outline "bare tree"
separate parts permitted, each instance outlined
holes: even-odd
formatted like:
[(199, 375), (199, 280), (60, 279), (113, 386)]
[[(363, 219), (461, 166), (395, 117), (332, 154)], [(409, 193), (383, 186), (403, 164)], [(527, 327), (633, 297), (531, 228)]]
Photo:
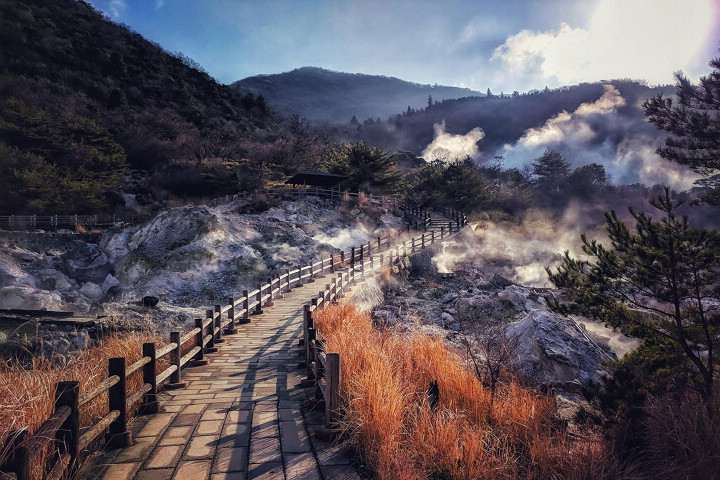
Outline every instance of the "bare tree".
[(480, 322), (466, 321), (460, 322), (462, 337), (469, 360), (473, 367), (475, 374), (485, 387), (490, 389), (492, 407), (497, 389), (504, 374), (512, 369), (511, 362), (516, 353), (519, 343), (519, 336), (508, 333), (508, 323), (501, 320), (490, 319), (486, 322)]

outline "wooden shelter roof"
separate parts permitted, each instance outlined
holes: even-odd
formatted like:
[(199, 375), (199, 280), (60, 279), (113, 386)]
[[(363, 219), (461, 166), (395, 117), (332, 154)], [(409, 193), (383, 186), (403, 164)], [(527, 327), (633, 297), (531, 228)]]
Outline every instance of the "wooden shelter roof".
[(286, 184), (315, 186), (320, 187), (330, 188), (338, 184), (342, 181), (348, 178), (347, 176), (339, 175), (318, 171), (306, 171), (297, 174), (285, 182)]

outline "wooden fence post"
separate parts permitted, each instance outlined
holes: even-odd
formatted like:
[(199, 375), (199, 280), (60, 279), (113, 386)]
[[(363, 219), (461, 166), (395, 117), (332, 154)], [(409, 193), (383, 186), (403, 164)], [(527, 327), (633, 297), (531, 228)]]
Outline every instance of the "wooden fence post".
[(340, 375), (340, 357), (339, 353), (326, 353), (326, 370), (325, 374), (326, 380), (327, 398), (325, 399), (326, 413), (326, 428), (335, 428), (338, 419), (339, 397)]
[(290, 269), (287, 269), (287, 279), (286, 288), (285, 292), (288, 293), (292, 291), (291, 284), (291, 278)]
[(263, 313), (262, 306), (262, 292), (263, 288), (262, 284), (260, 284), (256, 298), (257, 300), (257, 304), (255, 309), (255, 313), (257, 314), (261, 314)]
[(424, 232), (421, 236), (421, 248), (424, 249), (426, 245), (425, 244), (425, 234)]
[[(311, 314), (310, 309), (310, 304), (303, 304), (303, 338), (299, 340), (299, 345), (305, 347), (307, 344), (307, 338), (308, 318)], [(304, 355), (305, 361), (307, 360), (306, 349), (307, 348), (303, 348), (300, 355)]]
[[(273, 299), (275, 298), (277, 299), (282, 298), (280, 276), (278, 276), (277, 279), (271, 278), (268, 285), (268, 300), (265, 302), (264, 307), (271, 307), (275, 305)], [(273, 296), (273, 283), (277, 280), (278, 291), (277, 295)]]
[(229, 304), (228, 313), (229, 323), (224, 333), (227, 335), (234, 334), (238, 334), (238, 329), (235, 325), (235, 298), (231, 297), (227, 299)]
[(219, 348), (215, 344), (215, 340), (216, 340), (214, 332), (214, 311), (211, 309), (206, 310), (206, 315), (205, 320), (209, 319), (211, 320), (208, 325), (208, 332), (210, 336), (210, 339), (204, 353), (215, 353), (219, 351)]
[(169, 383), (164, 384), (166, 389), (175, 389), (184, 388), (187, 384), (181, 381), (181, 349), (180, 340), (181, 336), (180, 332), (170, 332), (170, 342), (178, 345), (170, 352), (171, 365), (175, 365), (176, 369), (170, 374)]
[[(56, 435), (56, 450), (62, 453), (67, 453), (70, 457), (68, 468), (70, 472), (74, 471), (77, 465), (79, 450), (80, 425), (79, 420), (79, 382), (75, 381), (62, 381), (58, 382), (55, 394), (55, 410), (57, 411), (59, 407), (69, 406), (71, 410), (70, 415), (60, 427)], [(69, 474), (67, 478), (73, 478)]]
[(377, 239), (377, 251), (380, 251), (381, 249), (381, 239), (380, 235)]
[(249, 294), (248, 290), (243, 290), (243, 317), (241, 323), (246, 324), (250, 322), (249, 315)]
[(330, 300), (336, 303), (338, 299), (337, 294), (337, 283), (335, 278), (333, 278), (331, 282), (330, 296)]
[(431, 231), (431, 244), (434, 244), (435, 242), (435, 231), (433, 231), (435, 230)]
[(209, 364), (208, 360), (203, 357), (206, 351), (204, 344), (205, 330), (202, 325), (203, 325), (203, 319), (198, 318), (194, 320), (195, 324), (195, 327), (200, 329), (200, 331), (196, 336), (196, 346), (200, 348), (199, 352), (195, 357), (193, 363), (194, 366), (203, 366)]
[(351, 251), (350, 266), (353, 267), (355, 263), (355, 246), (351, 247)]
[(222, 322), (222, 306), (218, 304), (214, 306), (214, 311), (213, 315), (214, 325), (215, 329), (217, 330), (215, 342), (216, 344), (220, 343), (224, 343), (223, 335)]
[(441, 226), (440, 229), (440, 239), (442, 240), (444, 237), (444, 233), (445, 227)]
[(343, 249), (340, 254), (341, 269), (344, 266), (345, 262), (345, 253)]
[(308, 354), (307, 369), (307, 379), (306, 386), (312, 385), (315, 379), (315, 377), (312, 366), (314, 359), (314, 351), (316, 336), (316, 331), (314, 327), (314, 322), (311, 322), (308, 331), (308, 335), (307, 350)]
[(154, 343), (143, 343), (142, 350), (143, 357), (149, 357), (150, 361), (143, 366), (143, 384), (150, 384), (150, 389), (144, 396), (141, 408), (142, 414), (153, 414), (158, 412), (157, 389), (156, 362), (156, 348)]
[[(127, 412), (127, 394), (126, 371), (125, 357), (109, 358), (108, 371), (109, 376), (113, 376), (117, 375), (119, 379), (118, 383), (112, 386), (108, 391), (109, 405), (109, 411), (119, 410), (119, 415), (109, 426), (108, 437), (108, 444), (114, 447), (128, 447), (132, 442), (132, 437), (131, 433), (127, 428), (128, 417)], [(176, 337), (179, 339), (179, 332)]]

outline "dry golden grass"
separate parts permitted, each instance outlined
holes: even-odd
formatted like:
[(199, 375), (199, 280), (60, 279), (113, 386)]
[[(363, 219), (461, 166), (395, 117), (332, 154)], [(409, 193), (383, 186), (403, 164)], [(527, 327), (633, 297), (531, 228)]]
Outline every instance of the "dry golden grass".
[[(62, 364), (56, 360), (43, 357), (35, 357), (29, 365), (17, 362), (0, 359), (0, 446), (5, 445), (9, 436), (20, 430), (27, 430), (30, 435), (53, 413), (56, 384), (60, 381), (75, 380), (79, 381), (80, 395), (96, 386), (108, 376), (108, 359), (115, 357), (125, 357), (127, 366), (140, 359), (143, 342), (155, 342), (158, 346), (162, 343), (160, 338), (155, 335), (138, 333), (112, 337), (103, 340), (98, 346), (86, 349)], [(80, 417), (81, 427), (89, 426), (108, 412), (108, 400), (106, 392), (81, 408)], [(136, 391), (142, 383), (142, 368), (128, 379), (128, 393)]]
[[(489, 393), (455, 353), (450, 350), (442, 340), (419, 334), (407, 336), (373, 329), (370, 318), (351, 305), (338, 305), (319, 310), (315, 315), (316, 326), (327, 341), (327, 350), (341, 354), (341, 384), (342, 426), (348, 442), (354, 446), (378, 479), (450, 478), (454, 479), (603, 478), (604, 474), (596, 475), (595, 471), (602, 470), (602, 450), (594, 443), (573, 444), (551, 427), (551, 419), (555, 411), (553, 400), (514, 383), (502, 387), (491, 406)], [(425, 394), (432, 380), (437, 380), (440, 394), (438, 409), (432, 411)]]

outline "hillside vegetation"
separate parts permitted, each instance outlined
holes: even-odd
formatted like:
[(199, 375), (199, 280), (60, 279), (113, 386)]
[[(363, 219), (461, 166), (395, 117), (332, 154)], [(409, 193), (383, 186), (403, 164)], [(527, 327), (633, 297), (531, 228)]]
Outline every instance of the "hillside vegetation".
[(214, 80), (193, 61), (180, 53), (172, 54), (125, 27), (111, 22), (87, 3), (73, 0), (28, 0), (24, 2), (0, 0), (0, 174), (8, 183), (8, 188), (0, 198), (0, 211), (13, 213), (50, 211), (54, 213), (91, 211), (121, 203), (117, 192), (127, 169), (140, 169), (164, 180), (151, 183), (172, 194), (187, 195), (235, 191), (242, 175), (239, 163), (245, 156), (237, 144), (242, 140), (268, 137), (275, 127), (263, 98), (240, 94)]
[(286, 114), (297, 114), (316, 122), (346, 123), (355, 117), (361, 121), (366, 118), (387, 117), (403, 111), (408, 107), (419, 108), (427, 105), (429, 96), (436, 100), (454, 99), (479, 94), (471, 89), (438, 85), (424, 85), (385, 76), (337, 72), (315, 67), (304, 67), (278, 74), (252, 76), (236, 82), (232, 86), (241, 92), (264, 96), (273, 107)]
[[(557, 89), (488, 96), (472, 96), (435, 102), (431, 106), (425, 105), (421, 108), (405, 108), (381, 122), (374, 120), (355, 125), (348, 124), (332, 128), (332, 134), (350, 141), (362, 140), (391, 150), (404, 150), (420, 153), (435, 137), (434, 125), (444, 124), (446, 132), (464, 135), (478, 126), (486, 134), (478, 144), (479, 152), (491, 155), (506, 144), (514, 144), (529, 128), (538, 128), (562, 112), (574, 112), (581, 104), (596, 102), (604, 93), (603, 83), (587, 83)], [(627, 135), (637, 132), (652, 138), (658, 135), (655, 129), (647, 123), (640, 105), (643, 101), (659, 93), (672, 94), (672, 87), (660, 87), (652, 88), (637, 81), (610, 81), (627, 103), (617, 110), (627, 131), (622, 136), (613, 130), (613, 125), (603, 125), (604, 119), (600, 118), (592, 126), (600, 133), (597, 139), (599, 143), (586, 145), (590, 149), (597, 149), (605, 139), (616, 145)]]

